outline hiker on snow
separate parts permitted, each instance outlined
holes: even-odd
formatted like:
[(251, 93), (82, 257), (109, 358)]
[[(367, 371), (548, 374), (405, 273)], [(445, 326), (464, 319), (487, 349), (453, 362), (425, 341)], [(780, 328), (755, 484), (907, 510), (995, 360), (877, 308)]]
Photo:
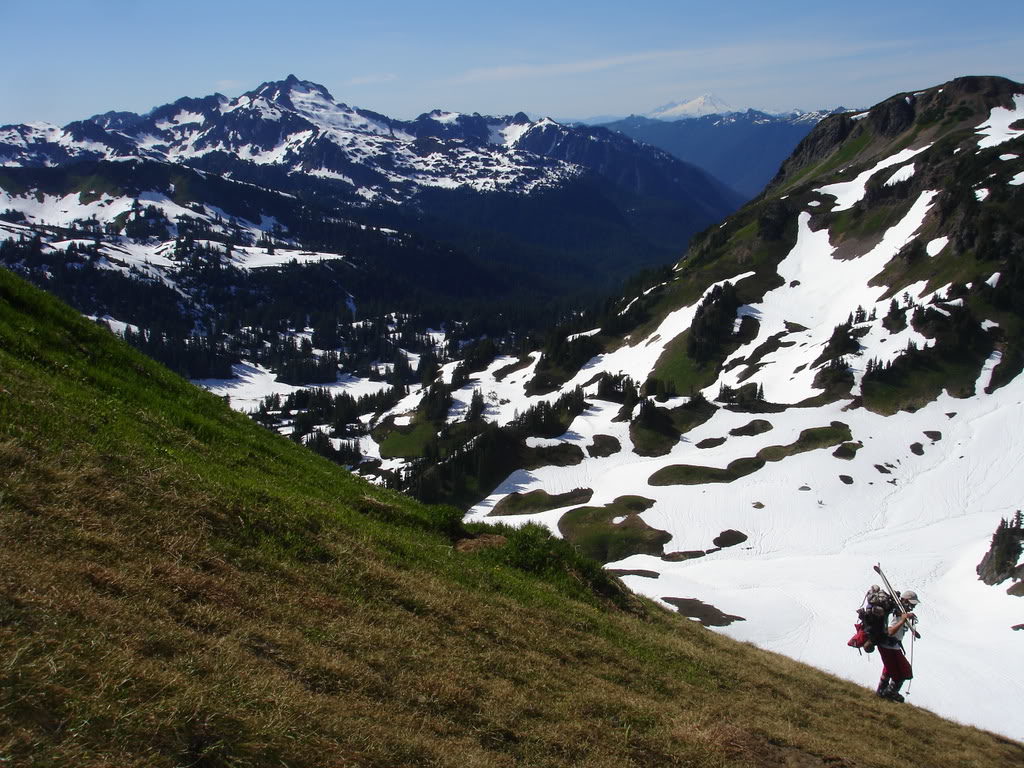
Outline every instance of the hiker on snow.
[(892, 616), (892, 621), (887, 628), (887, 633), (877, 641), (877, 648), (883, 663), (882, 674), (876, 692), (878, 696), (897, 702), (903, 702), (904, 698), (899, 692), (904, 682), (913, 677), (912, 667), (903, 651), (902, 639), (909, 628), (913, 632), (912, 622), (917, 618), (913, 610), (920, 602), (915, 592), (908, 590), (902, 593), (896, 593), (906, 610), (900, 614), (898, 607)]

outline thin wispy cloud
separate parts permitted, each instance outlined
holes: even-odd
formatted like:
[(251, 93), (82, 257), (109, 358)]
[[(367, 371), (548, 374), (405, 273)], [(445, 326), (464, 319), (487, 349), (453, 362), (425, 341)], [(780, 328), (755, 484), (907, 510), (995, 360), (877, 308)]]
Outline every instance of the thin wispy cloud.
[(352, 78), (346, 81), (344, 85), (351, 86), (356, 86), (385, 83), (399, 79), (397, 75), (393, 73), (377, 73)]
[(639, 65), (656, 64), (663, 66), (724, 66), (756, 61), (761, 65), (826, 60), (864, 56), (888, 50), (904, 50), (914, 42), (905, 40), (879, 41), (863, 44), (827, 43), (812, 43), (803, 40), (701, 48), (654, 50), (614, 56), (555, 62), (473, 68), (454, 76), (449, 82), (464, 84), (539, 78), (625, 69)]
[(233, 79), (222, 79), (215, 82), (215, 86), (218, 91), (231, 91), (239, 89), (246, 85), (241, 81)]

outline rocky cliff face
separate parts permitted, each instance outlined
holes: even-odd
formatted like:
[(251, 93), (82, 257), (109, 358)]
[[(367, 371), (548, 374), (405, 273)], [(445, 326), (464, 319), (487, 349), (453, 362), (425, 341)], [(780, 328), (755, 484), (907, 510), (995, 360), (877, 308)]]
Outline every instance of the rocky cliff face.
[[(1024, 577), (1024, 562), (1018, 565), (1024, 546), (1024, 527), (1022, 527), (1021, 514), (1019, 510), (1015, 517), (1009, 521), (1002, 519), (992, 537), (990, 547), (976, 569), (980, 579), (988, 585), (997, 585), (1011, 579), (1015, 582), (1020, 582)], [(1024, 591), (1019, 583), (1013, 583), (1007, 590), (1009, 594), (1024, 595)]]

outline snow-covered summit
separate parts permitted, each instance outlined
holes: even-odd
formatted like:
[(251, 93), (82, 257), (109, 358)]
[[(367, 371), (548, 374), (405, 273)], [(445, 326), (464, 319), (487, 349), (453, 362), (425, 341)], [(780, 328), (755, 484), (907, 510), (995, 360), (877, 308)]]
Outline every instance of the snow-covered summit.
[(666, 120), (677, 120), (716, 114), (723, 114), (735, 111), (731, 106), (713, 94), (705, 94), (692, 99), (668, 103), (649, 112), (646, 116), (653, 119)]
[[(232, 99), (219, 94), (198, 98), (183, 98), (143, 114), (109, 112), (63, 126), (8, 126), (0, 130), (0, 163), (9, 166), (48, 167), (76, 162), (136, 158), (181, 164), (263, 184), (268, 175), (253, 166), (270, 166), (284, 171), (271, 174), (276, 179), (309, 177), (340, 190), (352, 201), (404, 202), (425, 189), (468, 189), (480, 192), (505, 191), (519, 194), (566, 185), (600, 162), (605, 168), (642, 168), (662, 179), (683, 179), (699, 188), (683, 189), (684, 183), (669, 182), (671, 196), (693, 199), (700, 208), (708, 197), (724, 200), (722, 190), (707, 191), (715, 180), (698, 178), (681, 161), (651, 148), (582, 127), (563, 126), (547, 118), (533, 120), (523, 112), (497, 117), (436, 109), (409, 122), (337, 101), (325, 86), (290, 75), (283, 80), (267, 82)], [(602, 145), (604, 153), (580, 150), (585, 145)], [(630, 178), (628, 171), (618, 172), (621, 178)]]
[[(516, 142), (533, 124), (522, 112), (502, 119), (437, 110), (414, 121), (401, 121), (337, 101), (325, 86), (290, 75), (284, 80), (267, 82), (232, 99), (218, 94), (198, 99), (184, 98), (143, 115), (113, 111), (62, 127), (34, 125), (7, 126), (0, 130), (0, 163), (10, 166), (43, 167), (84, 160), (106, 160), (136, 157), (221, 169), (227, 164), (242, 163), (283, 166), (290, 174), (305, 174), (351, 186), (354, 193), (365, 199), (401, 199), (420, 187), (468, 187), (482, 191), (502, 189), (526, 193), (538, 185), (557, 185), (579, 173), (579, 169), (551, 158), (514, 151)], [(419, 140), (430, 137), (443, 141), (428, 145)]]

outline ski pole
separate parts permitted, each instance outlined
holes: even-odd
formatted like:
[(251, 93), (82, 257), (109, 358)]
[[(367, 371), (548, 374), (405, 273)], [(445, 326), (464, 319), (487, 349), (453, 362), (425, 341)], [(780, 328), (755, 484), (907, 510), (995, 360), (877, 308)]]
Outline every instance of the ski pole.
[[(914, 634), (912, 632), (910, 642), (910, 662), (911, 670), (913, 670), (914, 646)], [(906, 692), (909, 697), (910, 694), (910, 689), (912, 686), (913, 680), (912, 676), (908, 683)]]

